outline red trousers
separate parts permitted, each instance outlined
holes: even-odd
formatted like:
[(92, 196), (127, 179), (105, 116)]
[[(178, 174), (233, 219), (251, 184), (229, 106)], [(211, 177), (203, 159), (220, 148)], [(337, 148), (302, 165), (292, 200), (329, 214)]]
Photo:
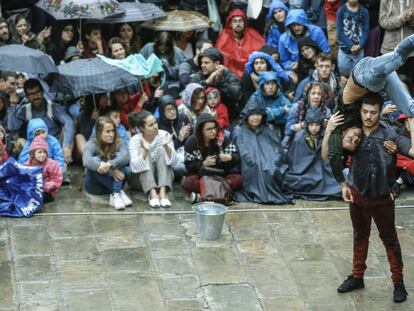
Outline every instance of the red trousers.
[(395, 283), (403, 280), (403, 269), (402, 254), (395, 226), (395, 205), (390, 195), (378, 197), (362, 197), (358, 192), (351, 188), (354, 202), (350, 204), (350, 212), (353, 228), (353, 264), (352, 273), (354, 277), (362, 278), (367, 267), (366, 263), (372, 219), (373, 219), (378, 229), (380, 237), (386, 250), (388, 260), (390, 267), (392, 281)]
[[(197, 175), (190, 175), (185, 177), (185, 179), (183, 183), (183, 188), (187, 193), (191, 192), (200, 193), (200, 181), (201, 177)], [(233, 191), (238, 189), (242, 187), (243, 182), (243, 178), (241, 175), (237, 174), (230, 174), (224, 177), (228, 183)]]

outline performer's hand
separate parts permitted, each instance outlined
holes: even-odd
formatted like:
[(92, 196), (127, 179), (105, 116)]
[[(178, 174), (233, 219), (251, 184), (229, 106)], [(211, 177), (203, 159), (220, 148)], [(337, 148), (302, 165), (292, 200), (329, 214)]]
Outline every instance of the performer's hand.
[(335, 130), (337, 126), (342, 125), (344, 122), (344, 115), (337, 111), (336, 113), (332, 115), (330, 119), (328, 121), (326, 128), (326, 132), (330, 132), (331, 133)]
[(341, 185), (342, 197), (345, 203), (353, 203), (353, 197), (350, 189), (346, 183), (344, 181)]
[(398, 150), (398, 145), (394, 142), (389, 140), (385, 140), (387, 141), (384, 141), (384, 146), (387, 151), (390, 155), (392, 155), (396, 154)]

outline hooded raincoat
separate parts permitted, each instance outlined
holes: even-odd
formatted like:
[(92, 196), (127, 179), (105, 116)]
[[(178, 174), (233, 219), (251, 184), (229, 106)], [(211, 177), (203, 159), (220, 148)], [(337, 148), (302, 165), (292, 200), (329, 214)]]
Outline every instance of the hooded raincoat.
[(210, 109), (207, 105), (207, 98), (205, 101), (204, 106), (198, 114), (195, 113), (192, 106), (192, 98), (195, 91), (199, 89), (204, 89), (200, 84), (194, 83), (189, 83), (184, 91), (183, 100), (183, 104), (181, 104), (178, 108), (179, 113), (185, 115), (188, 119), (191, 124), (192, 128), (195, 128), (197, 117), (200, 114), (204, 112), (209, 113), (210, 113)]
[(298, 47), (297, 38), (293, 36), (292, 32), (288, 27), (295, 23), (299, 24), (305, 27), (305, 36), (309, 36), (313, 41), (317, 42), (322, 51), (326, 53), (330, 51), (329, 43), (323, 31), (320, 27), (309, 24), (307, 18), (305, 11), (302, 9), (293, 9), (288, 12), (285, 24), (286, 28), (286, 32), (280, 37), (279, 44), (279, 51), (281, 59), (282, 66), (286, 69), (290, 69), (293, 63), (298, 62), (299, 58), (299, 51)]
[[(247, 18), (242, 10), (236, 9), (230, 13), (226, 20), (226, 23), (216, 42), (215, 47), (220, 50), (224, 57), (224, 65), (236, 74), (240, 78), (242, 77), (244, 70), (244, 66), (248, 59), (249, 55), (253, 52), (258, 50), (265, 44), (265, 40), (263, 38), (255, 29), (247, 27)], [(240, 41), (235, 40), (232, 33), (231, 23), (232, 17), (241, 16), (244, 20), (244, 35)]]
[(270, 22), (272, 19), (272, 23), (266, 35), (266, 45), (270, 45), (275, 47), (278, 48), (281, 35), (285, 32), (285, 25), (280, 25), (277, 21), (273, 21), (273, 17), (274, 11), (278, 9), (282, 9), (286, 14), (287, 16), (289, 8), (282, 2), (278, 0), (274, 0), (271, 5), (269, 9), (268, 13), (266, 17), (266, 22)]

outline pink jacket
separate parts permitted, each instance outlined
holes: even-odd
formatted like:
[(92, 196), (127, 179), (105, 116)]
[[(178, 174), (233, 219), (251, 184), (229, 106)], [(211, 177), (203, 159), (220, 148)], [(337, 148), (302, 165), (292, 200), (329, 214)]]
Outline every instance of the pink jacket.
[(44, 190), (45, 193), (50, 193), (54, 198), (58, 190), (62, 184), (63, 178), (62, 172), (60, 168), (55, 160), (48, 158), (44, 163), (40, 163), (33, 158), (32, 152), (38, 149), (44, 149), (48, 154), (49, 150), (47, 143), (41, 137), (37, 136), (35, 138), (30, 146), (30, 151), (31, 155), (29, 160), (25, 164), (29, 166), (43, 166), (43, 170)]

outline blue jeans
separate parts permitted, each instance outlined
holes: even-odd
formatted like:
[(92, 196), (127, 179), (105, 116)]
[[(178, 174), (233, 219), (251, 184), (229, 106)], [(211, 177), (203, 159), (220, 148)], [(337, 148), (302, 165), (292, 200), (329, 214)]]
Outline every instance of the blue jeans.
[(114, 179), (111, 175), (107, 174), (101, 174), (97, 172), (86, 169), (85, 171), (84, 184), (85, 189), (88, 193), (96, 195), (102, 195), (106, 194), (117, 193), (121, 191), (123, 187), (123, 181), (119, 181)]
[(356, 64), (352, 72), (354, 81), (361, 86), (373, 92), (377, 92), (384, 89), (393, 103), (397, 105), (403, 113), (409, 116), (414, 116), (414, 101), (400, 80), (395, 70), (401, 67), (406, 61), (410, 52), (414, 51), (414, 34), (406, 38), (398, 44), (394, 51), (385, 54), (378, 57), (365, 57)]
[(338, 63), (339, 71), (342, 76), (349, 77), (352, 69), (358, 61), (362, 59), (364, 56), (364, 50), (362, 49), (356, 54), (348, 53), (344, 51), (340, 48), (338, 52)]

